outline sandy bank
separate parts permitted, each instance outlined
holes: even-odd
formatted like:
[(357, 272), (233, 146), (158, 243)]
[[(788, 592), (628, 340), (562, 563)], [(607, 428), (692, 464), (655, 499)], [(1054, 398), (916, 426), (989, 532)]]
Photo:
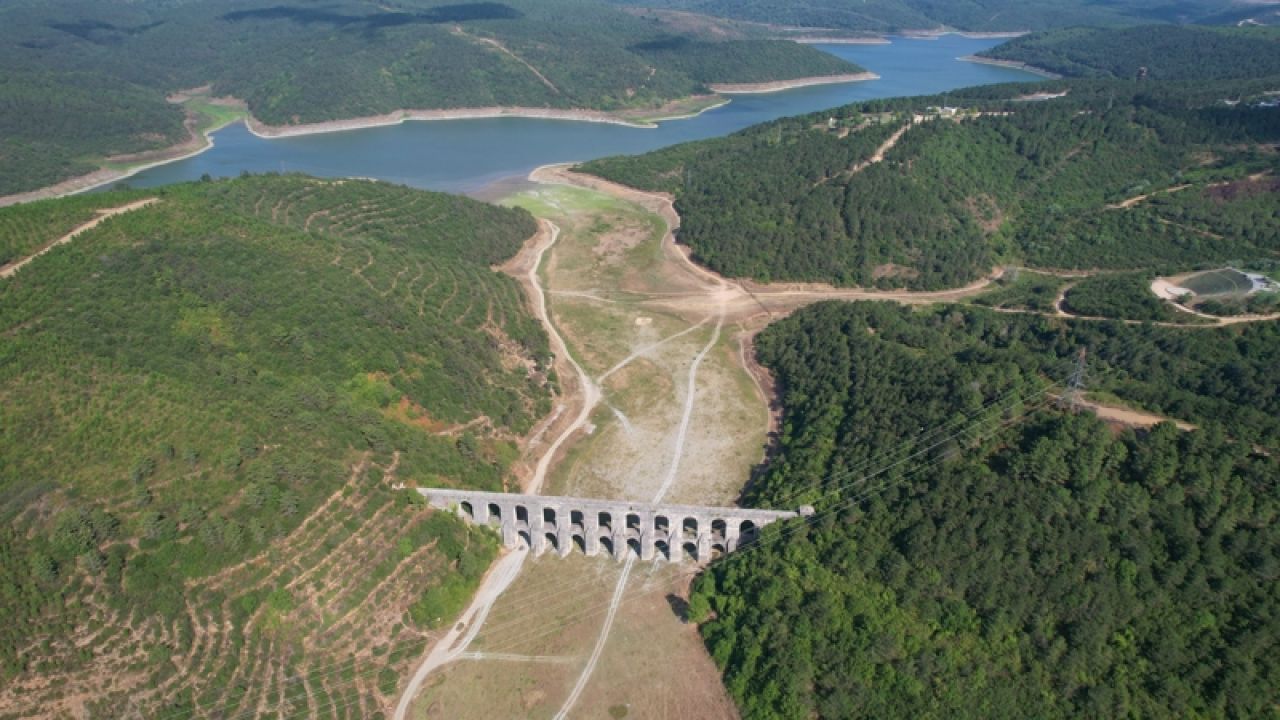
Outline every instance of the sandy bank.
[(428, 121), (499, 118), (504, 117), (561, 120), (614, 124), (637, 128), (655, 128), (654, 122), (628, 120), (620, 116), (601, 111), (514, 107), (483, 107), (434, 110), (399, 110), (381, 115), (286, 126), (272, 126), (251, 118), (245, 121), (248, 128), (255, 136), (269, 139), (346, 131), (396, 125), (412, 120)]
[(969, 39), (1013, 39), (1027, 34), (1031, 31), (1020, 30), (1016, 31), (1003, 31), (983, 32), (944, 30), (934, 29), (930, 30), (911, 30), (900, 33), (902, 37), (912, 39), (936, 39), (950, 34)]
[(874, 37), (858, 37), (854, 38), (842, 37), (804, 37), (788, 38), (798, 43), (815, 45), (820, 44), (843, 45), (886, 45), (892, 43), (887, 37), (881, 36)]
[[(732, 100), (726, 99), (700, 107), (690, 104), (708, 100), (715, 96), (695, 96), (672, 101), (643, 115), (636, 110), (633, 118), (600, 111), (510, 107), (464, 108), (444, 110), (399, 110), (382, 115), (289, 126), (270, 126), (247, 114), (243, 121), (250, 132), (259, 138), (270, 139), (397, 125), (410, 120), (452, 120), (512, 117), (606, 123), (641, 129), (655, 129), (659, 122), (692, 118), (728, 104)], [(126, 157), (107, 158), (104, 162), (139, 162), (128, 169), (104, 168), (42, 188), (0, 197), (0, 207), (77, 194), (110, 185), (152, 168), (196, 156), (214, 147), (213, 133), (222, 129), (225, 125), (199, 132), (192, 131), (191, 137), (172, 147)]]
[(127, 162), (135, 159), (139, 163), (125, 169), (104, 168), (39, 189), (0, 197), (0, 207), (78, 194), (116, 183), (148, 169), (196, 156), (214, 147), (213, 133), (225, 126), (218, 126), (198, 133), (193, 130), (190, 138), (172, 147), (124, 157), (108, 158), (105, 162)]
[(751, 94), (776, 92), (791, 89), (818, 85), (857, 82), (879, 79), (877, 74), (869, 72), (824, 76), (819, 76), (787, 80), (756, 83), (725, 83), (709, 84), (709, 88), (718, 93), (729, 94)]
[(1049, 79), (1062, 79), (1062, 75), (1018, 61), (1003, 60), (975, 55), (969, 55), (957, 58), (958, 60), (1019, 70), (1039, 75)]

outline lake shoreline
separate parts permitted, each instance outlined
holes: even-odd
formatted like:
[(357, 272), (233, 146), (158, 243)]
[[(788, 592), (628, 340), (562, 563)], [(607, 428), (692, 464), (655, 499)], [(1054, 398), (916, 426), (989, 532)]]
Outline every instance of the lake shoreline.
[[(544, 119), (611, 124), (640, 129), (656, 129), (660, 122), (690, 119), (731, 103), (731, 98), (725, 98), (689, 112), (681, 112), (693, 102), (713, 99), (715, 95), (687, 97), (672, 101), (655, 111), (655, 116), (630, 118), (604, 111), (509, 107), (464, 108), (433, 110), (398, 110), (388, 114), (288, 126), (272, 126), (259, 121), (247, 112), (239, 120), (253, 136), (267, 140), (392, 126), (411, 121), (434, 121), (503, 118)], [(213, 148), (215, 143), (213, 134), (231, 125), (234, 121), (196, 133), (181, 142), (169, 147), (145, 152), (157, 158), (123, 169), (105, 167), (40, 188), (0, 197), (0, 208), (20, 204), (70, 196), (92, 191), (127, 179), (146, 170), (195, 157)]]
[[(193, 129), (190, 137), (172, 146), (136, 154), (155, 158), (142, 161), (138, 164), (123, 169), (104, 167), (86, 174), (70, 178), (51, 185), (24, 192), (0, 196), (0, 208), (26, 203), (71, 196), (95, 190), (127, 179), (146, 170), (195, 157), (213, 148), (215, 143), (213, 134), (234, 123), (235, 121), (197, 131)], [(103, 162), (112, 162), (110, 157)]]
[(1031, 31), (1010, 31), (976, 32), (945, 30), (904, 30), (899, 32), (858, 36), (810, 36), (782, 37), (797, 43), (811, 45), (878, 45), (891, 44), (894, 37), (912, 40), (935, 40), (948, 35), (954, 35), (968, 39), (1013, 39), (1027, 35)]
[(880, 79), (880, 75), (870, 72), (861, 72), (841, 75), (822, 76), (756, 83), (723, 83), (711, 84), (707, 86), (718, 94), (758, 94), (776, 92), (792, 89), (821, 85), (860, 82)]
[(1004, 60), (976, 55), (969, 55), (956, 58), (961, 61), (1007, 68), (1032, 73), (1051, 80), (1063, 79), (1062, 75), (1020, 61)]

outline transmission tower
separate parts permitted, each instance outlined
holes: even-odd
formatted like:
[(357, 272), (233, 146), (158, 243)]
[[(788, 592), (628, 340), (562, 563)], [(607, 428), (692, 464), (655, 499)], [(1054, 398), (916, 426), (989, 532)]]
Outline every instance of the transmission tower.
[(1075, 366), (1068, 380), (1067, 389), (1062, 398), (1063, 405), (1073, 411), (1078, 410), (1085, 388), (1087, 369), (1087, 349), (1081, 348), (1078, 353)]

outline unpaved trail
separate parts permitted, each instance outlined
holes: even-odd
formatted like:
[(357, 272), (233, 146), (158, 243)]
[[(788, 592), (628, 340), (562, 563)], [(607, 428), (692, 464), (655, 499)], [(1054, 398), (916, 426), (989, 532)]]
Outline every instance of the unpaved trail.
[[(569, 351), (567, 345), (552, 321), (547, 309), (546, 298), (538, 273), (546, 252), (556, 244), (561, 228), (548, 220), (539, 220), (540, 231), (534, 242), (533, 252), (523, 273), (523, 283), (532, 297), (535, 313), (548, 335), (553, 352), (572, 367), (577, 378), (580, 409), (573, 421), (563, 429), (543, 452), (525, 491), (537, 495), (545, 481), (547, 471), (562, 445), (586, 425), (591, 413), (602, 397), (600, 391)], [(527, 548), (522, 548), (503, 557), (481, 581), (475, 596), (460, 622), (435, 644), (419, 666), (401, 695), (392, 720), (404, 720), (410, 706), (431, 672), (460, 658), (467, 650), (482, 626), (493, 604), (518, 575), (528, 555)], [(516, 270), (522, 260), (518, 255), (507, 269)], [(460, 628), (466, 626), (467, 634), (459, 641)]]
[(1197, 426), (1191, 423), (1152, 413), (1148, 413), (1122, 406), (1108, 405), (1085, 398), (1076, 399), (1076, 404), (1092, 412), (1101, 420), (1135, 428), (1149, 428), (1164, 422), (1172, 422), (1180, 430), (1186, 432), (1196, 430)]
[(150, 205), (160, 200), (156, 197), (151, 197), (114, 208), (99, 210), (97, 217), (77, 227), (65, 235), (47, 244), (31, 255), (0, 268), (0, 278), (9, 278), (20, 269), (56, 247), (70, 242), (78, 236), (95, 228), (109, 218)]
[(1176, 186), (1154, 191), (1129, 198), (1120, 202), (1106, 206), (1109, 209), (1126, 209), (1131, 208), (1153, 196), (1164, 194), (1172, 194), (1192, 187), (1191, 183)]
[(572, 662), (575, 658), (567, 656), (541, 655), (526, 655), (511, 653), (479, 652), (467, 652), (459, 655), (459, 659), (474, 660), (499, 660), (513, 662), (536, 662), (556, 664), (564, 664)]
[(1177, 303), (1169, 302), (1175, 309), (1210, 321), (1201, 323), (1193, 323), (1112, 318), (1100, 316), (1072, 314), (1062, 307), (1062, 303), (1065, 298), (1065, 291), (1055, 300), (1054, 311), (1049, 312), (1024, 308), (1001, 308), (982, 306), (966, 303), (971, 306), (980, 307), (997, 313), (1036, 315), (1044, 317), (1093, 322), (1113, 322), (1129, 325), (1151, 325), (1157, 327), (1184, 329), (1215, 329), (1240, 324), (1276, 321), (1280, 319), (1280, 313), (1261, 315), (1246, 315), (1226, 317), (1213, 316), (1193, 310)]
[[(654, 504), (661, 502), (676, 480), (688, 433), (696, 399), (698, 369), (707, 355), (718, 343), (725, 317), (721, 314), (710, 339), (693, 360), (688, 373), (685, 401), (668, 472), (653, 499)], [(622, 600), (626, 586), (636, 559), (635, 555), (628, 553), (624, 568), (616, 584), (605, 618), (589, 660), (582, 670), (573, 689), (556, 715), (554, 720), (564, 720), (577, 702), (597, 667), (613, 626), (618, 607)]]
[(495, 39), (477, 36), (466, 32), (460, 27), (455, 26), (452, 30), (453, 33), (473, 41), (490, 47), (505, 55), (526, 68), (533, 74), (549, 89), (558, 95), (562, 94), (560, 89), (555, 85), (542, 73), (538, 69)]
[(598, 636), (587, 664), (584, 668), (564, 704), (554, 717), (554, 720), (564, 720), (577, 702), (598, 664), (606, 644), (619, 607), (625, 594), (626, 585), (636, 560), (634, 554), (628, 554), (621, 574), (617, 582), (609, 604), (602, 628)]
[(546, 252), (555, 245), (560, 233), (560, 228), (550, 221), (540, 220), (544, 227), (547, 239), (539, 245), (527, 273), (527, 286), (534, 295), (537, 317), (548, 333), (553, 351), (567, 362), (573, 369), (579, 384), (580, 404), (579, 412), (571, 424), (558, 435), (541, 457), (525, 490), (529, 494), (538, 494), (545, 482), (546, 474), (559, 449), (572, 435), (585, 426), (592, 412), (601, 399), (601, 391), (569, 351), (566, 343), (554, 325), (547, 310), (546, 295), (537, 274)]
[[(468, 608), (448, 632), (433, 645), (432, 649), (417, 669), (402, 694), (393, 716), (394, 720), (405, 720), (410, 704), (417, 695), (424, 681), (432, 671), (457, 659), (463, 654), (480, 629), (495, 601), (517, 576), (528, 554), (527, 548), (520, 548), (500, 558), (482, 580), (480, 587)], [(465, 627), (466, 633), (460, 643), (458, 639)]]
[(911, 120), (893, 133), (885, 142), (881, 144), (869, 158), (856, 163), (847, 170), (814, 183), (815, 187), (837, 178), (848, 178), (861, 172), (873, 165), (883, 162), (888, 152), (894, 148), (911, 128), (923, 122), (922, 116), (916, 115)]

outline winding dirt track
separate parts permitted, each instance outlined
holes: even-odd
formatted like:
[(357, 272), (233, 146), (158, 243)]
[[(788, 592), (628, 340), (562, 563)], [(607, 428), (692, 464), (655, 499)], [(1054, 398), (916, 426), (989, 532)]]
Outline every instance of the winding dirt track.
[[(550, 337), (553, 351), (571, 369), (577, 385), (565, 394), (569, 405), (578, 409), (575, 417), (542, 452), (525, 492), (538, 493), (562, 446), (585, 427), (594, 408), (602, 401), (601, 382), (655, 348), (705, 326), (714, 316), (717, 324), (710, 340), (693, 360), (688, 372), (686, 393), (673, 456), (653, 501), (660, 502), (675, 481), (697, 394), (697, 372), (702, 360), (715, 345), (726, 322), (757, 328), (809, 304), (830, 300), (866, 300), (914, 304), (961, 302), (984, 292), (1004, 271), (1000, 268), (966, 286), (941, 291), (875, 290), (836, 287), (814, 283), (763, 284), (727, 279), (693, 262), (688, 251), (675, 243), (674, 232), (681, 222), (670, 195), (646, 192), (570, 171), (565, 164), (537, 168), (529, 177), (535, 182), (588, 188), (638, 205), (662, 217), (666, 225), (661, 251), (693, 281), (678, 292), (649, 294), (640, 304), (689, 318), (690, 327), (636, 351), (593, 380), (573, 357), (547, 311), (547, 294), (538, 275), (545, 253), (555, 245), (561, 229), (547, 220), (540, 220), (541, 231), (504, 269), (518, 279), (529, 294), (535, 313)], [(429, 673), (461, 657), (483, 658), (487, 654), (466, 652), (495, 601), (517, 575), (529, 553), (524, 549), (502, 558), (485, 579), (460, 623), (435, 645), (404, 691), (392, 718), (403, 719)], [(588, 662), (555, 718), (566, 718), (587, 686), (606, 645), (635, 559), (628, 555)], [(1140, 426), (1152, 425), (1166, 418), (1085, 401), (1085, 405), (1105, 420)], [(1106, 320), (1070, 315), (1060, 309), (1056, 312), (1002, 310), (1081, 320)], [(593, 293), (557, 291), (591, 301), (609, 303), (614, 299)], [(1239, 319), (1212, 324), (1155, 323), (1175, 327), (1200, 328), (1231, 324)], [(1194, 427), (1179, 421), (1183, 430)], [(1089, 274), (1063, 273), (1073, 277)], [(744, 360), (745, 371), (753, 371)]]
[(159, 202), (159, 198), (151, 197), (114, 208), (99, 210), (97, 217), (77, 227), (65, 235), (50, 242), (31, 255), (0, 268), (0, 278), (8, 278), (12, 276), (20, 269), (51, 250), (55, 247), (68, 243), (78, 236), (95, 228), (109, 218)]

